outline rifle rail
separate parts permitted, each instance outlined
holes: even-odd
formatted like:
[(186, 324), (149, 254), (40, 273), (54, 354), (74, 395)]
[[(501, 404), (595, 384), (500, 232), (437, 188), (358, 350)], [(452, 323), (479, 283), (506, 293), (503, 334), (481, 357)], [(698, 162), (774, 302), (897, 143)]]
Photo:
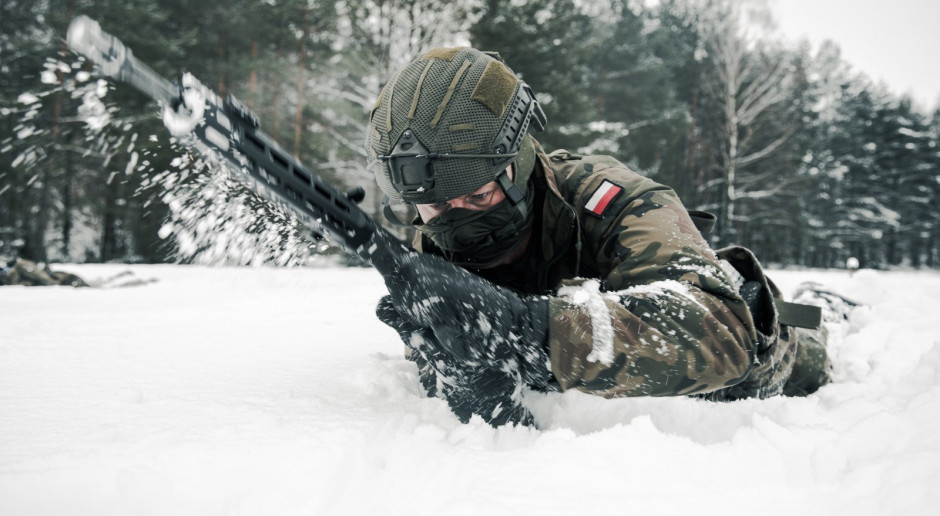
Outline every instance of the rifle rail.
[(197, 112), (200, 106), (187, 106), (185, 92), (189, 88), (198, 88), (204, 94), (202, 116), (191, 132), (180, 137), (181, 143), (193, 148), (211, 160), (218, 156), (227, 161), (229, 173), (265, 200), (293, 214), (312, 231), (314, 238), (324, 238), (371, 263), (384, 275), (392, 272), (399, 256), (412, 250), (357, 206), (355, 197), (340, 192), (279, 145), (261, 129), (257, 116), (230, 94), (222, 102), (216, 94), (188, 74), (185, 81), (169, 82), (135, 57), (129, 48), (118, 38), (102, 31), (97, 22), (85, 16), (77, 16), (70, 25), (67, 40), (71, 49), (98, 64), (103, 74), (130, 84), (176, 114), (186, 109)]

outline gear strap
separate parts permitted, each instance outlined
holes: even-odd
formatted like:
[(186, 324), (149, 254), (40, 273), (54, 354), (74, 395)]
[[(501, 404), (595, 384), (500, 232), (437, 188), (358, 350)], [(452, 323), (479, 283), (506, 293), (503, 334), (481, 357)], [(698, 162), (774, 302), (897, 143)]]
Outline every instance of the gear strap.
[(797, 327), (811, 329), (818, 329), (822, 321), (822, 312), (820, 307), (816, 306), (789, 302), (781, 300), (775, 300), (776, 307), (780, 324)]

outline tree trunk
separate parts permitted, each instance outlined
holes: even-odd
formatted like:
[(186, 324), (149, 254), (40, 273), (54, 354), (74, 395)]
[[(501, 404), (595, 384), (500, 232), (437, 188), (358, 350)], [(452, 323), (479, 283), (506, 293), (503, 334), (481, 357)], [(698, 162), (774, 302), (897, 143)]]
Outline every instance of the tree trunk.
[[(272, 125), (271, 136), (277, 142), (281, 144), (279, 134), (280, 134), (281, 116), (280, 104), (281, 100), (281, 90), (283, 83), (283, 78), (279, 67), (274, 71), (273, 94), (271, 102), (272, 117)], [(280, 44), (278, 44), (275, 50), (280, 62), (285, 62)]]
[(696, 144), (697, 136), (696, 138), (697, 126), (697, 107), (698, 87), (693, 87), (689, 106), (690, 110), (689, 114), (690, 118), (686, 162), (686, 174), (694, 174), (697, 153)]
[(102, 233), (100, 245), (100, 254), (99, 258), (101, 262), (108, 262), (116, 257), (117, 242), (117, 219), (116, 215), (117, 209), (117, 187), (116, 172), (112, 172), (106, 182), (105, 187), (105, 201), (102, 225)]
[(248, 107), (253, 109), (254, 105), (254, 101), (258, 93), (258, 74), (256, 66), (258, 55), (258, 40), (252, 40), (250, 48), (251, 65), (251, 69), (249, 73), (249, 85), (248, 83), (249, 96), (247, 102)]
[[(52, 138), (49, 147), (49, 161), (41, 167), (39, 203), (28, 242), (30, 256), (34, 261), (46, 262), (48, 258), (48, 250), (46, 244), (46, 233), (50, 219), (52, 188), (51, 184), (53, 177), (52, 171), (56, 157), (68, 152), (67, 150), (55, 151), (63, 132), (62, 112), (65, 92), (61, 88), (54, 96), (50, 133)], [(56, 69), (57, 84), (61, 86), (64, 81), (63, 72)], [(62, 49), (67, 50), (64, 41)]]
[(926, 246), (926, 254), (925, 265), (930, 268), (934, 268), (937, 263), (938, 249), (938, 242), (940, 242), (940, 238), (938, 238), (938, 233), (940, 233), (940, 229), (938, 226), (934, 226), (930, 232)]
[[(741, 63), (740, 49), (733, 43), (727, 45), (735, 50), (730, 51), (724, 64), (723, 75), (725, 79), (724, 104), (724, 139), (726, 146), (724, 169), (724, 186), (722, 202), (722, 221), (720, 235), (723, 242), (729, 242), (732, 236), (734, 222), (735, 178), (738, 156), (738, 144), (739, 128), (737, 96), (741, 83), (741, 78), (739, 74)], [(735, 36), (728, 34), (729, 43)]]
[[(228, 33), (226, 24), (220, 24), (217, 54), (220, 66), (219, 69), (218, 82), (216, 90), (220, 97), (224, 98), (227, 93), (227, 72), (226, 74), (228, 55)], [(229, 2), (225, 2), (225, 11), (228, 11)]]
[[(65, 260), (71, 260), (70, 250), (71, 242), (70, 238), (73, 225), (73, 194), (74, 172), (74, 165), (70, 151), (65, 150), (63, 158), (64, 162), (64, 180), (62, 198), (63, 205), (62, 220), (62, 236), (61, 251)], [(71, 131), (66, 138), (68, 144), (72, 139)]]
[(303, 10), (301, 23), (302, 33), (299, 52), (298, 67), (297, 94), (297, 103), (294, 124), (293, 153), (296, 156), (300, 156), (303, 119), (305, 80), (306, 45), (309, 34), (309, 7), (305, 7)]

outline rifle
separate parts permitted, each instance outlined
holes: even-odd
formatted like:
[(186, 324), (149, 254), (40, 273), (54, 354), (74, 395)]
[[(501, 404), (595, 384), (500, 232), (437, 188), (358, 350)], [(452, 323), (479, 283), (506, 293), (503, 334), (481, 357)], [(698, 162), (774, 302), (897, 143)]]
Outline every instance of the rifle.
[[(168, 81), (132, 55), (131, 50), (113, 35), (103, 32), (97, 22), (85, 16), (78, 16), (71, 23), (66, 37), (71, 49), (96, 63), (104, 75), (130, 84), (161, 104), (164, 110), (164, 123), (173, 135), (214, 163), (225, 164), (231, 175), (265, 200), (291, 213), (312, 232), (314, 238), (323, 238), (371, 264), (388, 282), (401, 283), (400, 265), (407, 254), (416, 253), (357, 206), (365, 192), (359, 188), (343, 194), (308, 168), (261, 130), (258, 117), (230, 94), (223, 100), (188, 73), (175, 82)], [(510, 418), (531, 422), (531, 415), (513, 399), (515, 380), (495, 369), (470, 368), (455, 363), (435, 370), (445, 385), (455, 386), (446, 398), (452, 410), (464, 422), (474, 413), (478, 413), (494, 426), (505, 423)]]
[(222, 162), (232, 176), (268, 202), (291, 213), (308, 228), (315, 239), (323, 238), (371, 264), (385, 277), (394, 274), (398, 260), (412, 250), (357, 206), (365, 194), (360, 186), (344, 194), (302, 164), (261, 129), (258, 117), (231, 94), (223, 100), (188, 73), (173, 82), (168, 81), (135, 57), (130, 49), (118, 38), (101, 30), (97, 22), (83, 15), (72, 20), (67, 33), (67, 42), (71, 50), (93, 61), (105, 76), (130, 84), (162, 105), (164, 110), (164, 123), (174, 136), (213, 162)]

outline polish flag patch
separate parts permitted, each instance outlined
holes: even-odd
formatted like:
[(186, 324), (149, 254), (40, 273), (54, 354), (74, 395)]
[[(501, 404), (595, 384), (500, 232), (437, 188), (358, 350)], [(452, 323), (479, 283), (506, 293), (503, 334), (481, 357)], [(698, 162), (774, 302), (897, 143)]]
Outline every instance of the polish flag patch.
[(598, 217), (602, 217), (604, 213), (611, 203), (622, 191), (622, 187), (616, 185), (608, 180), (604, 180), (591, 196), (585, 206), (586, 211)]

